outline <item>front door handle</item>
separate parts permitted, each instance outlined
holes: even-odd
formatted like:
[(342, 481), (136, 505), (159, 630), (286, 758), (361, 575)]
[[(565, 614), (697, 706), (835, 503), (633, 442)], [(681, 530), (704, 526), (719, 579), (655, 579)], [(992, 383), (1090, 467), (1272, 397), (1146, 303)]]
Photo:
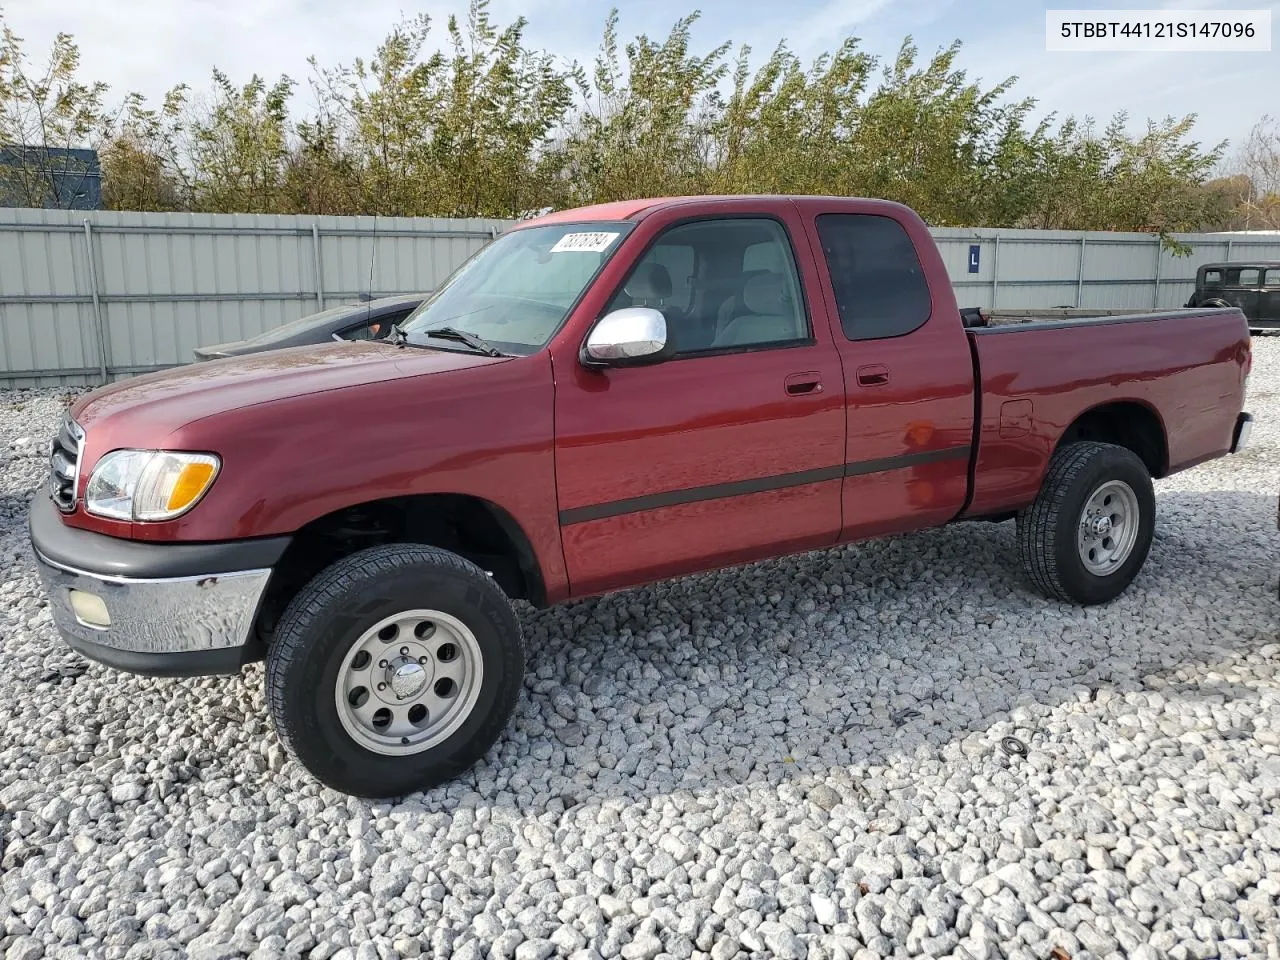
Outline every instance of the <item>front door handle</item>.
[(822, 392), (821, 375), (817, 372), (807, 372), (789, 375), (784, 379), (785, 391), (789, 396), (800, 396)]
[(870, 386), (883, 385), (889, 383), (889, 370), (886, 365), (877, 364), (859, 367), (857, 371), (857, 379), (859, 384), (863, 386)]

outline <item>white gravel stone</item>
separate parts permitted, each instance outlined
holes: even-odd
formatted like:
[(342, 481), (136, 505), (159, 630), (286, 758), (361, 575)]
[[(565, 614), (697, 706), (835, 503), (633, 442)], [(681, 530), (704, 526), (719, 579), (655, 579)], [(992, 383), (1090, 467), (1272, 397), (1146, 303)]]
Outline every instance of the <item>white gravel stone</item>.
[[(733, 959), (745, 950), (780, 957), (885, 957), (910, 946), (925, 956), (1043, 958), (1056, 946), (1075, 956), (1262, 956), (1280, 937), (1280, 643), (1276, 642), (1277, 496), (1280, 492), (1280, 337), (1255, 338), (1249, 407), (1257, 419), (1252, 449), (1158, 482), (1158, 532), (1144, 573), (1115, 603), (1087, 610), (1046, 601), (1029, 591), (1017, 569), (1012, 524), (972, 524), (733, 569), (521, 616), (530, 647), (528, 682), (511, 728), (476, 770), (439, 789), (395, 803), (365, 803), (319, 788), (279, 746), (267, 720), (259, 665), (238, 678), (146, 679), (88, 664), (56, 638), (24, 533), (27, 504), (46, 478), (46, 445), (66, 400), (58, 390), (0, 393), (0, 958), (179, 957), (301, 956), (366, 960), (415, 956)], [(1011, 735), (1027, 746), (1025, 760), (1001, 749)]]

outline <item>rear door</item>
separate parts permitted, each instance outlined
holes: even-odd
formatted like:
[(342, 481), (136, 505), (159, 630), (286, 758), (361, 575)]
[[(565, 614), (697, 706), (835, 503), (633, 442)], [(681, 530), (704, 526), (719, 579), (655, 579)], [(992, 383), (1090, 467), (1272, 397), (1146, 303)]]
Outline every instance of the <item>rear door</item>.
[(1262, 267), (1241, 267), (1227, 269), (1224, 291), (1221, 295), (1223, 299), (1234, 306), (1239, 307), (1249, 321), (1253, 322), (1259, 318), (1260, 298), (1262, 287)]
[(1275, 325), (1280, 325), (1280, 266), (1267, 267), (1265, 272), (1263, 289), (1259, 301), (1259, 310), (1258, 319), (1262, 322)]
[(599, 315), (630, 305), (663, 311), (677, 357), (651, 366), (586, 371), (577, 360), (577, 341), (553, 356), (557, 383), (555, 454), (562, 543), (573, 593), (580, 595), (782, 553), (834, 544), (839, 533), (845, 416), (840, 367), (803, 229), (793, 205), (783, 202), (718, 202), (702, 214), (656, 213), (638, 228), (636, 240), (647, 246)]
[[(824, 292), (837, 319), (832, 331), (843, 366), (847, 429), (842, 499), (843, 515), (842, 540), (909, 531), (943, 523), (959, 514), (967, 498), (974, 415), (974, 380), (971, 353), (941, 261), (923, 223), (896, 220), (893, 207), (880, 206), (875, 213), (820, 212), (807, 221), (823, 278)], [(932, 291), (921, 260), (930, 257), (945, 289)]]

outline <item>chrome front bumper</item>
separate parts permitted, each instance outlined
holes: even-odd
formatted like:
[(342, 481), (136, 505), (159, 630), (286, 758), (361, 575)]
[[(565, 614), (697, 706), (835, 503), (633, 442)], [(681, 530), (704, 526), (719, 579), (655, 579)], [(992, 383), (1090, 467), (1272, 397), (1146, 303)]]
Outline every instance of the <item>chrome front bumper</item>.
[[(166, 579), (137, 579), (103, 576), (58, 565), (36, 551), (39, 572), (46, 591), (56, 625), (66, 634), (97, 645), (134, 653), (180, 653), (243, 646), (248, 638), (256, 610), (271, 573), (268, 569)], [(80, 591), (102, 599), (111, 620), (108, 626), (99, 626), (82, 620), (71, 604), (71, 591)]]
[[(242, 665), (258, 606), (271, 574), (269, 569), (163, 579), (144, 579), (104, 576), (57, 564), (35, 549), (38, 570), (56, 627), (71, 647), (86, 656), (117, 668), (152, 675), (186, 675), (235, 672)], [(101, 599), (110, 622), (106, 625), (84, 619), (73, 605), (73, 590)]]

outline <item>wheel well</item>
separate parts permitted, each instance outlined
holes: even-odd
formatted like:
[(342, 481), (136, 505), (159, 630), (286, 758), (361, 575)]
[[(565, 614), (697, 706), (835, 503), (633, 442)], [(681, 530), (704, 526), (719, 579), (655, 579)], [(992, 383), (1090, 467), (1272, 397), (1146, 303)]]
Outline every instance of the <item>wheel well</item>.
[(267, 641), (290, 600), (302, 586), (327, 566), (361, 549), (388, 543), (420, 543), (445, 549), (465, 557), (490, 574), (508, 596), (545, 607), (545, 587), (533, 548), (516, 521), (503, 509), (484, 499), (458, 494), (428, 494), (378, 500), (353, 505), (315, 519), (299, 530), (275, 568), (259, 609), (256, 626), (260, 640)]
[(1167, 440), (1164, 429), (1157, 415), (1150, 408), (1138, 403), (1129, 401), (1109, 404), (1092, 409), (1080, 415), (1066, 430), (1059, 441), (1058, 448), (1074, 442), (1095, 441), (1115, 444), (1129, 449), (1143, 461), (1152, 477), (1159, 478), (1167, 474), (1168, 464)]

